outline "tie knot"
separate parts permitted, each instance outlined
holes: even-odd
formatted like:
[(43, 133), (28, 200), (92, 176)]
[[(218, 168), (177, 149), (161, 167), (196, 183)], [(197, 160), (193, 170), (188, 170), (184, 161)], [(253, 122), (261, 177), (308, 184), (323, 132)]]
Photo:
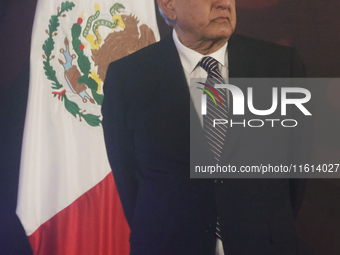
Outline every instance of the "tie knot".
[(207, 56), (208, 57), (203, 57), (198, 64), (200, 66), (209, 74), (214, 71), (218, 70), (218, 61), (215, 59), (211, 57)]

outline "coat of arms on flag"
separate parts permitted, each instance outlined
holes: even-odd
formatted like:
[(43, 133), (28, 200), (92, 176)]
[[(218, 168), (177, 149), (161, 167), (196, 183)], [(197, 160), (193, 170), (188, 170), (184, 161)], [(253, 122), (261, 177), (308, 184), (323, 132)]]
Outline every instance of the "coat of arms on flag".
[[(56, 12), (57, 14), (50, 17), (48, 28), (46, 30), (47, 38), (42, 46), (44, 59), (43, 63), (46, 77), (52, 82), (52, 94), (64, 103), (66, 110), (75, 117), (79, 116), (79, 122), (83, 119), (91, 126), (100, 126), (100, 115), (93, 113), (91, 104), (101, 106), (103, 99), (102, 86), (109, 63), (134, 52), (156, 41), (153, 31), (147, 25), (143, 24), (139, 27), (139, 21), (137, 17), (132, 14), (125, 15), (126, 10), (123, 4), (119, 3), (114, 3), (104, 16), (98, 3), (94, 4), (93, 12), (86, 15), (84, 12), (78, 15), (71, 11), (75, 5), (73, 2), (66, 1), (61, 3), (61, 7), (57, 7)], [(74, 18), (74, 22), (69, 29), (69, 33), (63, 38), (59, 36), (58, 29), (67, 14)], [(64, 44), (62, 47), (55, 49), (55, 44), (56, 40), (63, 40)], [(58, 57), (59, 66), (54, 60)], [(110, 15), (110, 19), (104, 18)]]

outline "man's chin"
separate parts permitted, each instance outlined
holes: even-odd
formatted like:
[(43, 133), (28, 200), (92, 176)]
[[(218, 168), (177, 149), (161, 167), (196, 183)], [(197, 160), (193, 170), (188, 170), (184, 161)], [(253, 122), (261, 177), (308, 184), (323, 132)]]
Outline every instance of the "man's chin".
[(234, 31), (233, 26), (232, 27), (229, 23), (229, 21), (227, 25), (218, 24), (216, 23), (214, 24), (218, 26), (216, 28), (216, 26), (211, 28), (210, 31), (210, 36), (209, 36), (212, 40), (213, 38), (217, 39), (219, 38), (222, 39), (227, 39), (231, 36)]
[(219, 40), (228, 40), (232, 34), (234, 32), (230, 30), (231, 31), (227, 31), (222, 33), (216, 33), (211, 35), (210, 38), (212, 40), (218, 41)]

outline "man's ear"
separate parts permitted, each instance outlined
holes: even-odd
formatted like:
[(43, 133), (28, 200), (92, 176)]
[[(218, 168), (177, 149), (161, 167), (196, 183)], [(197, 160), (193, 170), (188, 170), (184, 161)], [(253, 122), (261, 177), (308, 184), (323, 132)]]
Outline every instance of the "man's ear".
[(177, 0), (157, 0), (158, 5), (160, 6), (164, 13), (166, 15), (172, 20), (176, 20), (177, 16), (176, 15), (176, 11), (174, 7), (175, 1)]

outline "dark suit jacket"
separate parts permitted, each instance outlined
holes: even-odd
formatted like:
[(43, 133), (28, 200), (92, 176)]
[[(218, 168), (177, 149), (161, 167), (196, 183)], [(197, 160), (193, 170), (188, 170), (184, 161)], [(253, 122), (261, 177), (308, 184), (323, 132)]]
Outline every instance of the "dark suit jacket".
[[(189, 179), (190, 151), (190, 95), (179, 56), (171, 36), (163, 40), (126, 57), (110, 64), (106, 76), (104, 91), (105, 97), (102, 107), (104, 135), (109, 159), (126, 218), (131, 229), (131, 254), (184, 255), (214, 255), (216, 241), (215, 232), (216, 217), (219, 217), (225, 252), (229, 255), (262, 254), (296, 254), (296, 240), (293, 225), (293, 210), (292, 203), (297, 206), (297, 191), (302, 189), (296, 180), (293, 184), (287, 179), (228, 179), (215, 181), (210, 179)], [(296, 77), (303, 75), (303, 66), (292, 49), (239, 36), (233, 34), (228, 43), (229, 77)], [(255, 134), (247, 133), (236, 129), (227, 135), (228, 146), (224, 163), (236, 164), (245, 163), (257, 163), (269, 158), (271, 163), (288, 163), (290, 159), (289, 149), (296, 138), (284, 129), (279, 129), (269, 132), (259, 131)], [(265, 144), (259, 148), (258, 143)], [(294, 145), (294, 149), (301, 149)]]

